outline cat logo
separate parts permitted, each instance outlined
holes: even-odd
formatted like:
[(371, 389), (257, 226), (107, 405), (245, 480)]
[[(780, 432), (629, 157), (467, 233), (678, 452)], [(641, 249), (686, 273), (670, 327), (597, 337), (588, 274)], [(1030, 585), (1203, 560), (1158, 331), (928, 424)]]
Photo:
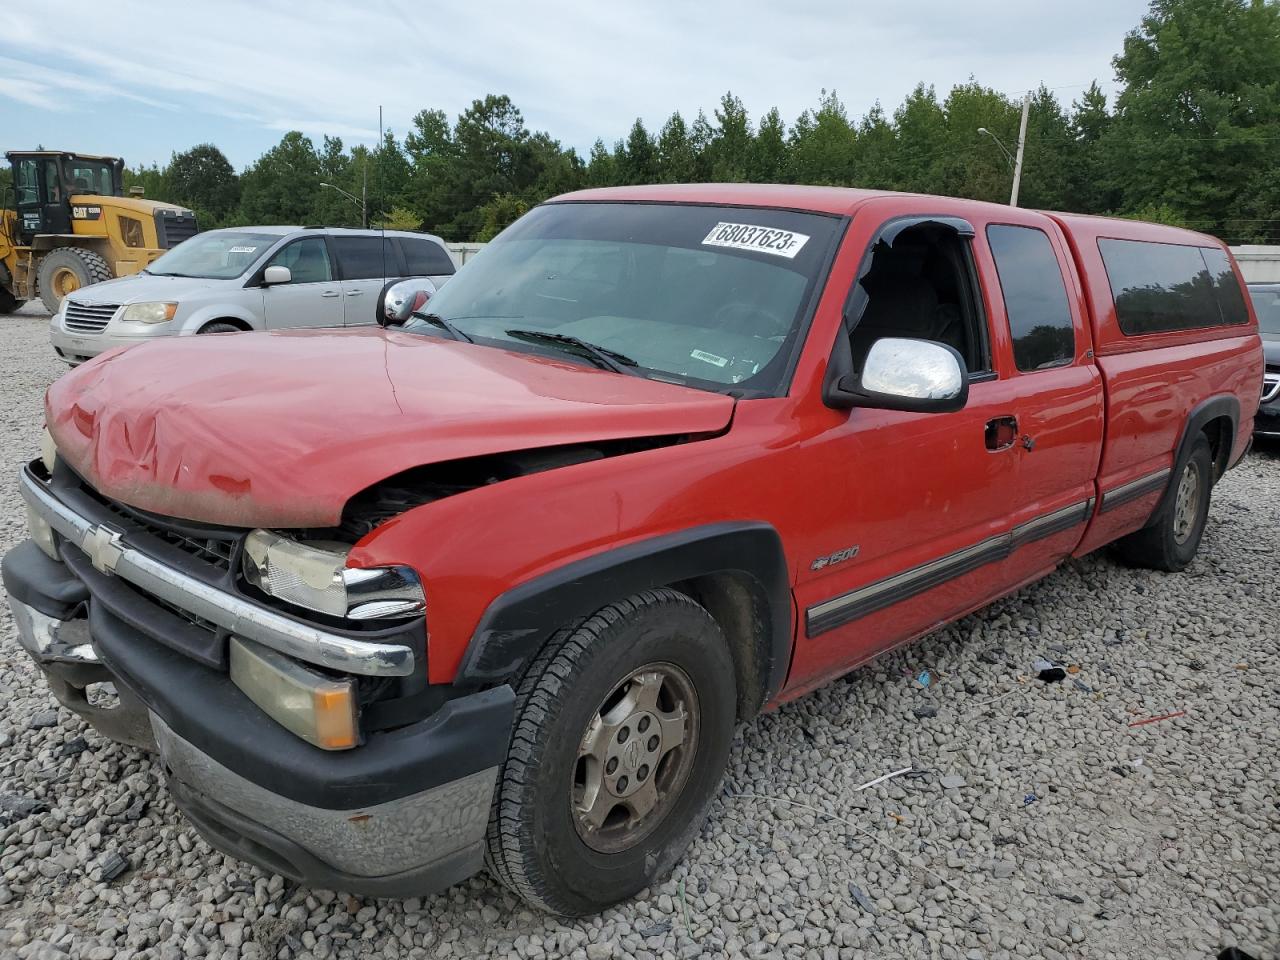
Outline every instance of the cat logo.
[(97, 220), (101, 218), (102, 210), (101, 206), (72, 205), (72, 215), (73, 219), (82, 220)]

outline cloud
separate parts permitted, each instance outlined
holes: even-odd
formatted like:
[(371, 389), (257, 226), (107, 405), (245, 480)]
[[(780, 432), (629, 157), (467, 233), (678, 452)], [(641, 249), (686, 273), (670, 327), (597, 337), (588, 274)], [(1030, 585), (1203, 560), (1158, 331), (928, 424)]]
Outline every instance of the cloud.
[(1005, 0), (903, 0), (900, 4), (854, 0), (838, 5), (822, 0), (709, 0), (694, 4), (672, 0), (617, 0), (601, 4), (491, 0), (479, 4), (424, 4), (410, 0), (308, 0), (307, 4), (246, 0), (157, 5), (141, 0), (119, 0), (112, 4), (73, 4), (76, 33), (39, 30), (32, 18), (10, 18), (0, 42), (0, 96), (46, 110), (71, 111), (83, 97), (119, 113), (122, 124), (135, 118), (138, 107), (182, 110), (183, 116), (238, 123), (244, 139), (269, 147), (271, 133), (288, 128), (370, 142), (375, 139), (378, 105), (384, 105), (387, 127), (402, 135), (419, 109), (440, 108), (453, 116), (487, 93), (508, 93), (533, 126), (583, 150), (599, 135), (608, 142), (623, 137), (637, 115), (654, 129), (676, 108), (690, 118), (700, 109), (711, 111), (726, 89), (742, 97), (753, 117), (776, 105), (788, 122), (816, 103), (820, 89), (837, 89), (855, 117), (880, 100), (891, 111), (919, 81), (935, 84), (941, 93), (970, 77), (1011, 94), (1039, 84), (1065, 87), (1067, 101), (1087, 82), (1111, 77), (1110, 58), (1145, 11), (1147, 0), (1029, 0), (1011, 5)]

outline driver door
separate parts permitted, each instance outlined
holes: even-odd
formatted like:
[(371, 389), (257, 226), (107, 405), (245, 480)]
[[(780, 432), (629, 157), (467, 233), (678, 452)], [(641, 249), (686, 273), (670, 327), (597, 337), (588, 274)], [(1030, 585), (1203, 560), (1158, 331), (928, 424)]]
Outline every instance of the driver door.
[(290, 283), (266, 286), (263, 290), (264, 312), (267, 329), (311, 327), (341, 327), (344, 322), (343, 294), (341, 284), (336, 278), (325, 237), (318, 235), (292, 241), (275, 253), (265, 266), (285, 266), (291, 271)]

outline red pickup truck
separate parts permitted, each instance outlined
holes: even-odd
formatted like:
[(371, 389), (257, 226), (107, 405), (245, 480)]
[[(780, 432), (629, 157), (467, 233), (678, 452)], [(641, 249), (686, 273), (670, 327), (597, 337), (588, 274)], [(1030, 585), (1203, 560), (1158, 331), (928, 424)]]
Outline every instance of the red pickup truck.
[[(722, 777), (736, 724), (1049, 573), (1062, 561), (1112, 543), (1132, 563), (1176, 572), (1197, 553), (1214, 482), (1247, 451), (1264, 371), (1259, 331), (1229, 252), (1213, 237), (1139, 222), (1042, 213), (956, 199), (794, 186), (692, 185), (586, 191), (548, 201), (515, 223), (437, 294), (390, 285), (377, 309), (385, 329), (294, 331), (166, 340), (107, 354), (62, 377), (48, 390), (46, 447), (21, 473), (32, 537), (4, 557), (3, 576), (23, 641), (61, 700), (114, 737), (158, 747), (174, 800), (216, 848), (310, 884), (380, 896), (420, 895), (487, 868), (532, 904), (570, 914), (598, 911), (667, 872), (695, 834)], [(103, 707), (85, 689), (113, 683), (120, 701)]]

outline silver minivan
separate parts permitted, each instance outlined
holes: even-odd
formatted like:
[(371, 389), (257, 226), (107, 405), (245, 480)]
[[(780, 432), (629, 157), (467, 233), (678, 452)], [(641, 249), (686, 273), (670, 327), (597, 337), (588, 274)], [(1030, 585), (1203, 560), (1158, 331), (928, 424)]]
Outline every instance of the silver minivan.
[(153, 262), (140, 273), (95, 284), (65, 297), (50, 326), (52, 345), (62, 359), (73, 366), (115, 346), (130, 345), (161, 336), (288, 328), (373, 325), (380, 291), (387, 278), (428, 277), (438, 286), (454, 274), (455, 264), (439, 237), (411, 232), (277, 226), (256, 226), (214, 230), (196, 235)]

